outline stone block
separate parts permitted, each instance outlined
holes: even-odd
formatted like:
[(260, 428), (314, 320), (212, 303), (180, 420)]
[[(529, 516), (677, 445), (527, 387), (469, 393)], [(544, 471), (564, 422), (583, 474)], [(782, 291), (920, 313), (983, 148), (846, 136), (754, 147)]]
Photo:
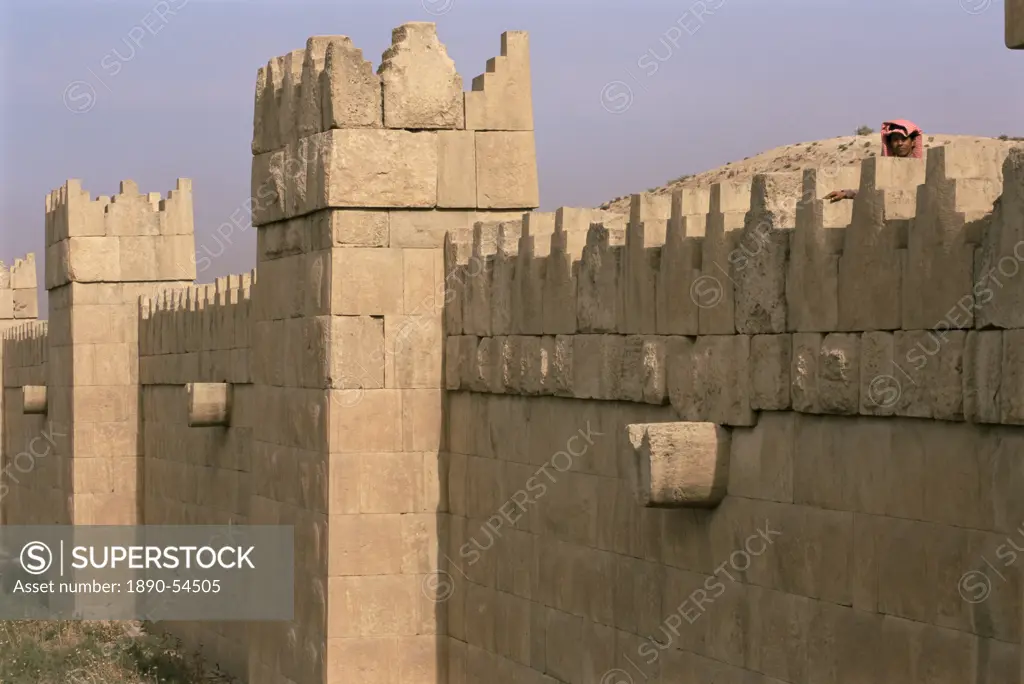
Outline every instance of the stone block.
[(327, 46), (323, 71), (320, 77), (319, 90), (321, 98), (322, 129), (378, 128), (382, 126), (382, 94), (380, 77), (373, 72), (372, 63), (364, 59), (361, 50), (356, 48), (346, 37), (345, 41), (334, 40)]
[(666, 402), (667, 397), (666, 388), (665, 337), (652, 336), (627, 336), (625, 340), (619, 382), (619, 398), (630, 401), (650, 403), (659, 405)]
[[(350, 209), (333, 209), (325, 212), (319, 212), (311, 218), (314, 222), (313, 233), (323, 240), (330, 239), (329, 245), (345, 247), (389, 247), (391, 211), (370, 211)], [(329, 244), (321, 244), (321, 248), (326, 248)]]
[(385, 351), (386, 336), (385, 322), (376, 317), (364, 316), (332, 316), (327, 319), (330, 326), (330, 357), (325, 366), (329, 369), (328, 386), (336, 389), (351, 390), (379, 389), (386, 386), (386, 374)]
[(617, 335), (573, 335), (572, 370), (573, 376), (572, 389), (575, 398), (613, 400), (618, 398), (620, 377), (625, 347), (625, 337)]
[(1005, 424), (1024, 424), (1024, 353), (1021, 346), (1024, 341), (1024, 330), (1004, 330), (1002, 334), (1002, 345), (1001, 376), (999, 396), (999, 406), (1001, 422)]
[(465, 106), (466, 128), (472, 130), (533, 131), (532, 93), (528, 35), (526, 31), (508, 31), (501, 35), (501, 55), (487, 61), (486, 72), (473, 79), (471, 91), (465, 93)]
[(437, 207), (442, 208), (475, 208), (477, 204), (476, 168), (476, 139), (474, 131), (440, 131), (438, 135), (439, 150), (438, 155), (438, 186)]
[(383, 315), (404, 313), (404, 265), (403, 250), (393, 249), (352, 248), (335, 250), (332, 256), (332, 273), (331, 312), (336, 315)]
[(437, 134), (429, 131), (418, 131), (371, 129), (343, 129), (330, 131), (311, 138), (309, 144), (317, 150), (312, 156), (315, 174), (307, 183), (311, 197), (306, 206), (306, 211), (332, 207), (415, 208), (431, 208), (437, 204), (438, 152)]
[(476, 132), (476, 174), (477, 196), (476, 206), (482, 209), (533, 209), (539, 205), (539, 192), (534, 135), (532, 131)]
[(790, 395), (791, 389), (790, 378), (791, 358), (793, 347), (792, 336), (787, 334), (778, 335), (751, 335), (750, 362), (751, 409), (758, 410), (780, 411), (790, 408)]
[(384, 324), (385, 340), (385, 381), (387, 387), (406, 388), (438, 388), (441, 384), (443, 342), (441, 320), (435, 316), (386, 316)]
[(627, 459), (634, 465), (630, 472), (637, 503), (642, 506), (660, 508), (715, 507), (725, 495), (728, 482), (729, 462), (731, 444), (729, 431), (712, 423), (660, 423), (656, 424), (635, 424), (627, 426), (632, 453)]
[(860, 411), (860, 369), (859, 365), (860, 347), (860, 336), (855, 334), (831, 333), (825, 336), (821, 345), (817, 371), (818, 399), (822, 412), (855, 415)]
[[(39, 316), (37, 291), (34, 287), (33, 289), (24, 289), (0, 291), (14, 294), (10, 297), (11, 309), (14, 319), (35, 319)], [(3, 317), (3, 310), (4, 306), (3, 301), (3, 294), (0, 294), (0, 317)]]
[(860, 415), (894, 416), (902, 393), (902, 386), (906, 381), (906, 374), (895, 362), (895, 342), (893, 334), (888, 332), (866, 332), (861, 335), (860, 392)]
[(997, 423), (1001, 422), (1000, 407), (1000, 390), (1003, 376), (1001, 363), (1003, 351), (1003, 332), (998, 330), (979, 331), (973, 330), (968, 332), (964, 354), (963, 387), (964, 415), (967, 421), (979, 423)]
[(463, 88), (462, 80), (444, 46), (437, 37), (436, 24), (429, 22), (410, 22), (393, 29), (391, 46), (384, 52), (378, 72), (383, 90), (383, 115), (385, 127), (395, 129), (453, 129), (465, 127)]

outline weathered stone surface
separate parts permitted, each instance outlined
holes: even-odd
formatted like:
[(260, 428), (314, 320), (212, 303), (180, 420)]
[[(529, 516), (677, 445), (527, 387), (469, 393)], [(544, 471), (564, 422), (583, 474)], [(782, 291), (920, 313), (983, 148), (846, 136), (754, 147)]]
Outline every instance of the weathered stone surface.
[(539, 206), (539, 189), (536, 165), (536, 153), (533, 131), (511, 132), (478, 132), (476, 136), (476, 178), (477, 194), (476, 207), (483, 209), (531, 209)]
[(436, 24), (429, 22), (409, 22), (393, 30), (391, 46), (385, 51), (378, 71), (383, 89), (383, 117), (385, 127), (395, 129), (457, 129), (465, 127), (463, 84), (454, 64), (437, 35)]
[(524, 31), (507, 31), (501, 35), (501, 55), (488, 60), (485, 73), (473, 78), (471, 91), (465, 93), (465, 112), (466, 128), (472, 130), (519, 131), (533, 131), (532, 92), (528, 34)]
[(656, 508), (713, 507), (723, 499), (727, 489), (731, 440), (727, 429), (712, 423), (659, 423), (627, 425), (627, 429), (632, 467), (630, 473), (636, 501), (642, 506)]

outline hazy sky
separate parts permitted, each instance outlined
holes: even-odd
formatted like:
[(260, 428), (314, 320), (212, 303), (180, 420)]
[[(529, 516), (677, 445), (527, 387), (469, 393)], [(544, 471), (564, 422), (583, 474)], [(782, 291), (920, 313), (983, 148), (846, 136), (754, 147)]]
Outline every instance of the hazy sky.
[[(542, 207), (590, 206), (785, 144), (849, 134), (861, 123), (876, 128), (886, 118), (911, 118), (929, 133), (1024, 136), (1024, 53), (1004, 48), (1002, 0), (726, 0), (668, 2), (644, 0), (367, 0), (360, 2), (149, 0), (138, 2), (3, 0), (0, 117), (0, 259), (7, 261), (33, 250), (42, 263), (44, 195), (70, 178), (80, 178), (93, 196), (116, 193), (120, 179), (134, 179), (142, 191), (167, 193), (178, 176), (194, 179), (196, 242), (204, 241), (249, 198), (253, 94), (257, 68), (270, 58), (304, 46), (308, 35), (348, 34), (376, 67), (395, 27), (406, 21), (434, 21), (467, 86), (499, 50), (502, 30), (530, 31), (536, 136)], [(200, 278), (201, 282), (254, 267), (255, 230), (233, 236), (233, 244)]]

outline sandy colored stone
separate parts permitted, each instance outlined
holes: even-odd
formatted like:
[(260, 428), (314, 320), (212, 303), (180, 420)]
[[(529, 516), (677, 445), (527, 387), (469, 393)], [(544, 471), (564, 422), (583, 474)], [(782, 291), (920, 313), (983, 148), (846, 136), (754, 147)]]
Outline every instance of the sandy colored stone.
[(482, 209), (531, 209), (539, 206), (539, 193), (534, 136), (532, 131), (515, 132), (476, 132), (476, 175), (477, 197), (476, 206)]
[(485, 73), (475, 77), (472, 82), (472, 90), (465, 93), (465, 108), (466, 128), (472, 130), (509, 130), (520, 131), (533, 130), (532, 90), (529, 53), (529, 39), (526, 31), (507, 31), (501, 35), (501, 55), (488, 60)]
[(631, 473), (635, 499), (641, 506), (658, 508), (715, 507), (725, 495), (728, 480), (730, 443), (728, 430), (713, 423), (656, 423), (627, 425), (631, 450)]
[(439, 151), (438, 156), (438, 189), (437, 206), (445, 208), (475, 208), (477, 204), (476, 169), (476, 143), (475, 134), (471, 131), (439, 131), (438, 136)]
[(370, 61), (363, 59), (362, 51), (346, 40), (332, 40), (326, 50), (323, 72), (320, 76), (319, 91), (321, 99), (320, 106), (322, 114), (322, 130), (348, 128), (376, 128), (382, 126), (382, 106), (380, 78), (374, 72)]
[(438, 169), (438, 147), (435, 133), (371, 129), (329, 130), (319, 143), (321, 152), (316, 161), (316, 199), (308, 209), (332, 207), (427, 208), (436, 205)]
[(392, 45), (384, 52), (378, 72), (383, 90), (383, 114), (385, 127), (395, 129), (453, 129), (465, 127), (465, 121), (462, 78), (437, 35), (436, 24), (429, 22), (410, 22), (392, 30)]
[(751, 408), (755, 410), (789, 410), (791, 389), (790, 378), (791, 357), (793, 346), (792, 335), (756, 335), (751, 337), (750, 364)]

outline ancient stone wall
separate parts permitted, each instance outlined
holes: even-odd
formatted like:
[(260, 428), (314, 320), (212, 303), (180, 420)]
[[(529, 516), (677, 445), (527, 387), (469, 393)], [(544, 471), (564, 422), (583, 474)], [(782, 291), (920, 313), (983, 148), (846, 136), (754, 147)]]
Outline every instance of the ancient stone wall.
[(448, 421), (450, 539), (448, 548), (450, 681), (486, 681), (491, 672), (513, 681), (690, 681), (763, 677), (762, 682), (921, 681), (940, 675), (955, 681), (1019, 681), (1020, 569), (1014, 564), (1024, 513), (1015, 496), (1024, 478), (1017, 345), (1024, 280), (1024, 150), (949, 147), (932, 150), (926, 161), (877, 158), (863, 162), (856, 201), (831, 205), (819, 199), (836, 187), (857, 187), (848, 170), (808, 170), (710, 186), (707, 216), (690, 218), (681, 192), (670, 200), (635, 195), (626, 230), (601, 225), (590, 210), (558, 209), (552, 234), (539, 234), (531, 216), (451, 234), (446, 244), (446, 387), (450, 391)]
[[(290, 622), (157, 624), (253, 684), (558, 684), (668, 682), (1020, 681), (1020, 547), (1024, 406), (1019, 336), (1024, 328), (1024, 152), (952, 147), (930, 150), (926, 161), (872, 158), (861, 166), (856, 201), (826, 205), (819, 197), (857, 182), (857, 169), (812, 169), (687, 190), (670, 197), (636, 195), (628, 217), (589, 208), (539, 212), (527, 35), (512, 31), (467, 92), (431, 23), (399, 26), (377, 72), (346, 36), (320, 36), (257, 71), (250, 212), (258, 233), (255, 271), (196, 286), (191, 183), (182, 178), (165, 199), (124, 182), (119, 195), (94, 199), (72, 180), (46, 198), (48, 321), (10, 329), (3, 340), (3, 463), (52, 426), (49, 447), (0, 500), (5, 523), (284, 524), (296, 530), (295, 617)], [(35, 293), (10, 297), (29, 313)]]

